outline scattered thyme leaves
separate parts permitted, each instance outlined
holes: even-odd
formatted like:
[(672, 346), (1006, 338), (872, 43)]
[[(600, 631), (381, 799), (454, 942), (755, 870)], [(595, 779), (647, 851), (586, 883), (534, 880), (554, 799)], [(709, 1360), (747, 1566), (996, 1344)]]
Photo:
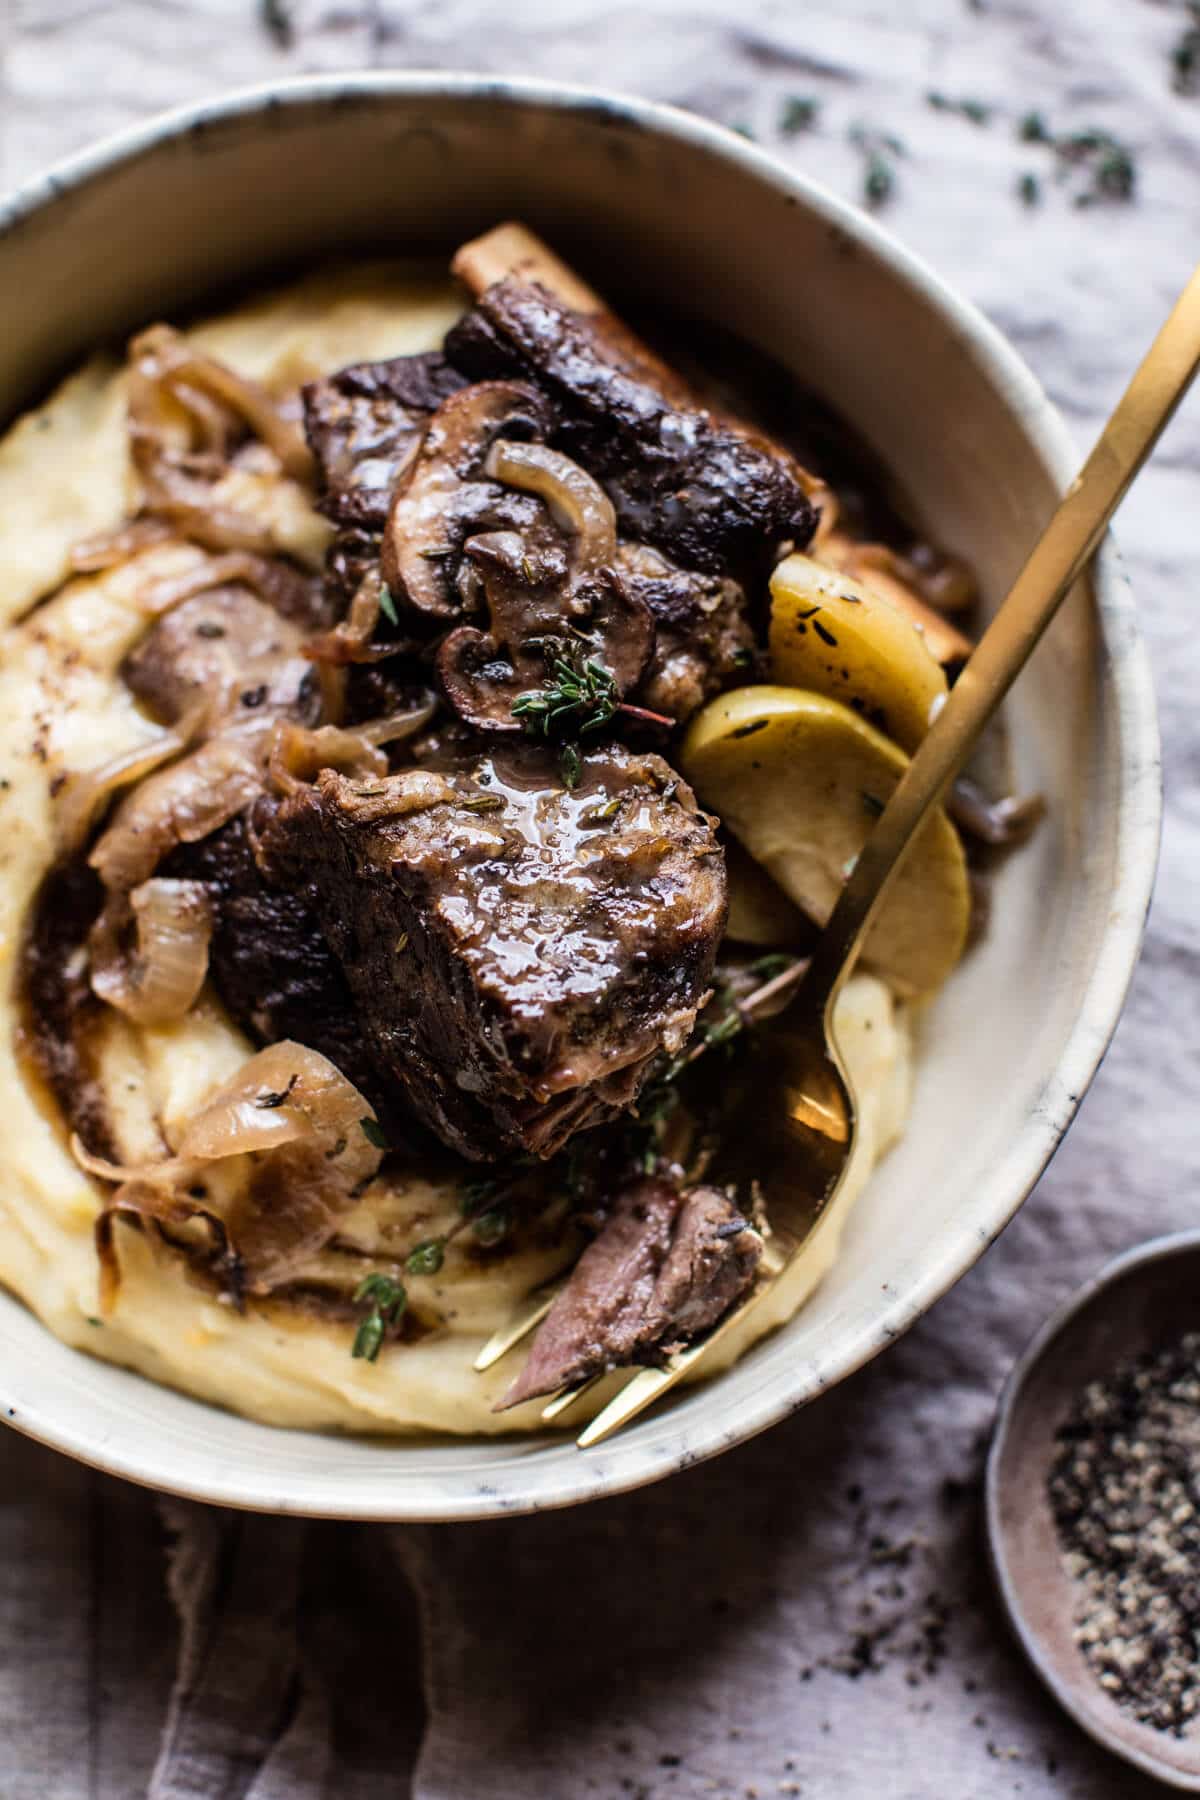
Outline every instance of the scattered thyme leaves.
[(399, 625), (399, 617), (394, 598), (386, 584), (381, 586), (379, 599), (381, 613), (394, 627)]
[(444, 1265), (445, 1238), (431, 1238), (417, 1243), (408, 1254), (405, 1263), (406, 1273), (415, 1276), (429, 1276), (438, 1274)]
[(1017, 186), (1018, 196), (1024, 205), (1031, 208), (1040, 204), (1041, 196), (1041, 186), (1037, 176), (1031, 172), (1026, 171), (1020, 176)]
[(861, 125), (851, 127), (848, 135), (850, 143), (859, 151), (863, 159), (862, 182), (862, 201), (870, 210), (879, 210), (891, 199), (895, 186), (895, 162), (906, 154), (903, 142), (893, 135), (877, 132)]
[(369, 1275), (360, 1283), (354, 1294), (354, 1303), (370, 1308), (359, 1325), (352, 1346), (352, 1358), (376, 1362), (387, 1331), (398, 1322), (407, 1305), (407, 1292), (402, 1284), (386, 1274), (377, 1272)]
[(740, 669), (748, 669), (754, 667), (756, 660), (756, 651), (750, 646), (741, 646), (733, 652), (731, 660), (733, 667)]
[(1200, 0), (1190, 0), (1187, 9), (1190, 21), (1171, 51), (1171, 86), (1178, 95), (1190, 97), (1200, 93)]
[(929, 91), (926, 96), (927, 103), (933, 110), (960, 115), (979, 127), (985, 125), (991, 120), (992, 108), (979, 100), (971, 98), (955, 98), (939, 91)]
[(512, 716), (521, 720), (531, 735), (549, 736), (566, 731), (579, 736), (599, 730), (614, 717), (619, 705), (614, 674), (594, 659), (556, 655), (550, 661), (551, 680), (542, 688), (520, 695), (512, 707)]
[(791, 95), (786, 98), (781, 108), (778, 121), (778, 128), (781, 134), (788, 137), (795, 136), (812, 129), (820, 113), (821, 102), (818, 98), (811, 96)]
[[(1053, 152), (1058, 179), (1064, 182), (1073, 172), (1081, 176), (1083, 185), (1076, 187), (1072, 197), (1074, 205), (1081, 208), (1104, 202), (1130, 202), (1134, 197), (1137, 179), (1136, 161), (1129, 147), (1107, 130), (1095, 126), (1055, 135), (1040, 112), (1029, 112), (1018, 124), (1017, 136), (1023, 142), (1041, 144)], [(1040, 187), (1035, 176), (1028, 174), (1019, 178), (1018, 191), (1025, 204), (1032, 206), (1040, 200)]]
[(1056, 155), (1067, 165), (1082, 165), (1090, 175), (1091, 184), (1073, 197), (1076, 206), (1088, 206), (1099, 200), (1130, 201), (1136, 188), (1136, 166), (1129, 148), (1106, 131), (1092, 128), (1058, 139), (1055, 145)]
[(376, 1119), (368, 1116), (360, 1119), (360, 1125), (364, 1135), (372, 1146), (385, 1152), (389, 1147), (387, 1139), (381, 1127)]
[(293, 46), (295, 39), (295, 24), (291, 0), (259, 0), (259, 15), (263, 28), (281, 50), (288, 50)]
[(560, 754), (560, 777), (565, 788), (571, 792), (578, 784), (582, 770), (582, 765), (578, 750), (571, 744), (566, 744)]
[(747, 121), (743, 120), (732, 123), (731, 128), (735, 133), (752, 142), (757, 141), (756, 133)]
[(506, 802), (502, 796), (497, 794), (467, 796), (460, 799), (459, 804), (465, 810), (475, 813), (495, 812), (505, 808)]

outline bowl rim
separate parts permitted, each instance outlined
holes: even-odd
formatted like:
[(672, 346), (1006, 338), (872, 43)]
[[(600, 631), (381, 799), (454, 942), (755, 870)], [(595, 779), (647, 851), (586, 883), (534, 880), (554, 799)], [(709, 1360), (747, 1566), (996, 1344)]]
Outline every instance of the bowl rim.
[[(488, 1468), (487, 1481), (442, 1472), (435, 1505), (397, 1487), (349, 1495), (326, 1477), (324, 1500), (310, 1494), (298, 1504), (252, 1468), (212, 1464), (205, 1480), (173, 1478), (168, 1459), (122, 1448), (100, 1427), (64, 1424), (29, 1404), (2, 1408), (8, 1423), (46, 1444), (108, 1473), (184, 1497), (253, 1510), (368, 1520), (464, 1520), (541, 1510), (634, 1489), (748, 1440), (857, 1370), (912, 1326), (987, 1250), (1023, 1204), (1055, 1152), (1108, 1048), (1136, 965), (1155, 877), (1161, 820), (1161, 756), (1149, 659), (1137, 630), (1133, 599), (1111, 536), (1102, 543), (1092, 574), (1101, 641), (1111, 658), (1118, 775), (1117, 874), (1109, 920), (1050, 1086), (1000, 1164), (1009, 1201), (988, 1229), (949, 1234), (918, 1280), (848, 1332), (836, 1358), (797, 1364), (794, 1380), (748, 1397), (733, 1427), (696, 1414), (668, 1449), (639, 1441), (637, 1426), (600, 1452), (580, 1453), (552, 1478), (529, 1483), (529, 1456), (512, 1471)], [(674, 106), (573, 83), (530, 77), (501, 77), (450, 70), (340, 72), (270, 81), (217, 94), (152, 116), (69, 155), (0, 199), (0, 247), (27, 220), (112, 173), (185, 138), (236, 121), (262, 120), (283, 108), (335, 109), (349, 100), (440, 100), (577, 113), (669, 140), (729, 163), (862, 246), (946, 324), (1021, 420), (1031, 451), (1062, 490), (1072, 480), (1080, 460), (1065, 425), (1025, 361), (990, 321), (874, 219), (733, 131)]]
[(1167, 1785), (1181, 1791), (1200, 1793), (1200, 1775), (1190, 1775), (1170, 1767), (1147, 1751), (1108, 1736), (1093, 1713), (1079, 1703), (1070, 1685), (1063, 1680), (1027, 1616), (1011, 1568), (1007, 1535), (1001, 1520), (1001, 1472), (1010, 1434), (1030, 1376), (1066, 1329), (1103, 1293), (1136, 1272), (1200, 1250), (1200, 1226), (1148, 1239), (1110, 1258), (1059, 1305), (1034, 1334), (1010, 1370), (997, 1403), (985, 1468), (984, 1509), (989, 1563), (1012, 1637), (1059, 1706), (1102, 1748)]

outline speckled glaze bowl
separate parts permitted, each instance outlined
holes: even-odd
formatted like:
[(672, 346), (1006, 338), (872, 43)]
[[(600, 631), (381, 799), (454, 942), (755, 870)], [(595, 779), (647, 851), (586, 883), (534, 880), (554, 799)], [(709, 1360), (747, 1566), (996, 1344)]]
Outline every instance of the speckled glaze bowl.
[[(825, 394), (895, 468), (932, 535), (973, 558), (993, 607), (1076, 464), (1065, 430), (1020, 358), (984, 320), (874, 223), (732, 134), (677, 111), (557, 85), (425, 73), (316, 79), (242, 93), (154, 121), (68, 161), (0, 207), (0, 421), (8, 418), (98, 339), (198, 304), (280, 268), (348, 248), (444, 250), (501, 218), (523, 217), (619, 302), (654, 296), (721, 323), (773, 353)], [(1111, 545), (1100, 555), (1091, 593), (1072, 597), (1017, 688), (1008, 711), (1018, 784), (1047, 794), (1050, 821), (998, 879), (991, 930), (927, 1017), (911, 1128), (858, 1203), (836, 1268), (800, 1316), (715, 1382), (687, 1391), (595, 1451), (579, 1453), (569, 1438), (365, 1441), (272, 1429), (216, 1410), (61, 1346), (15, 1300), (0, 1295), (0, 1400), (9, 1423), (115, 1474), (199, 1498), (265, 1510), (376, 1519), (463, 1519), (563, 1505), (637, 1486), (739, 1443), (833, 1385), (895, 1339), (972, 1265), (1027, 1196), (1069, 1123), (1111, 1037), (1137, 954), (1155, 863), (1159, 817), (1158, 744), (1151, 688), (1129, 594)]]

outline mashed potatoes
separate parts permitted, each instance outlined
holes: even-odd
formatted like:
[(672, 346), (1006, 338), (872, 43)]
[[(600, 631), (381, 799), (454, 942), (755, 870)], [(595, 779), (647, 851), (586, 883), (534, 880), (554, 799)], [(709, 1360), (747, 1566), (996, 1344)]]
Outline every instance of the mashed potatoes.
[[(198, 553), (179, 543), (154, 545), (105, 573), (71, 576), (70, 551), (79, 539), (120, 524), (134, 488), (126, 447), (123, 368), (97, 357), (0, 442), (0, 954), (6, 965), (0, 1043), (7, 1151), (0, 1179), (0, 1277), (62, 1340), (215, 1402), (279, 1425), (390, 1431), (497, 1432), (525, 1428), (538, 1420), (538, 1403), (498, 1416), (490, 1408), (513, 1374), (507, 1362), (479, 1377), (472, 1358), (515, 1301), (559, 1270), (567, 1250), (524, 1244), (495, 1264), (482, 1264), (451, 1243), (438, 1275), (411, 1278), (413, 1303), (442, 1324), (416, 1341), (386, 1348), (376, 1363), (351, 1360), (353, 1325), (274, 1302), (251, 1302), (242, 1314), (190, 1279), (182, 1262), (133, 1230), (117, 1229), (122, 1278), (115, 1309), (100, 1320), (93, 1230), (101, 1196), (73, 1161), (59, 1120), (20, 1059), (14, 985), (21, 938), (31, 901), (56, 852), (56, 795), (69, 779), (159, 735), (119, 678), (119, 664), (147, 627), (138, 597), (149, 578), (183, 571)], [(195, 342), (278, 393), (343, 364), (436, 347), (460, 305), (449, 284), (394, 264), (330, 270), (195, 329)], [(910, 1050), (907, 1022), (880, 981), (859, 974), (841, 1001), (841, 1036), (862, 1103), (857, 1157), (837, 1204), (790, 1273), (706, 1364), (706, 1372), (739, 1356), (752, 1340), (793, 1313), (836, 1255), (841, 1223), (875, 1162), (903, 1128), (909, 1098)], [(164, 1123), (184, 1118), (253, 1051), (207, 990), (189, 1016), (171, 1027), (139, 1030), (114, 1013), (102, 1041), (101, 1080), (125, 1157), (155, 1155)], [(339, 1237), (369, 1257), (435, 1234), (457, 1217), (457, 1191), (417, 1175), (377, 1182), (340, 1227)], [(312, 567), (320, 563), (329, 530), (300, 486), (279, 474), (235, 495), (237, 504), (269, 523), (278, 546)], [(319, 1281), (328, 1249), (312, 1261), (311, 1278)], [(587, 1398), (593, 1411), (607, 1396), (603, 1384)]]

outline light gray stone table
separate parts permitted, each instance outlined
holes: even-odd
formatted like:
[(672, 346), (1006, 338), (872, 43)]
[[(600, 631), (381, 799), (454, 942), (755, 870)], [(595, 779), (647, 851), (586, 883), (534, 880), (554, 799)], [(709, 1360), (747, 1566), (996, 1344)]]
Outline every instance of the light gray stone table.
[[(1197, 1219), (1193, 1111), (1200, 1072), (1200, 708), (1200, 400), (1192, 399), (1123, 512), (1120, 529), (1156, 666), (1166, 750), (1167, 836), (1146, 954), (1112, 1052), (1065, 1147), (1027, 1207), (985, 1260), (905, 1341), (831, 1397), (737, 1454), (630, 1499), (529, 1521), (399, 1532), (255, 1520), (167, 1508), (8, 1435), (0, 1445), (0, 1794), (7, 1800), (130, 1800), (153, 1782), (157, 1800), (345, 1800), (412, 1793), (425, 1800), (805, 1795), (806, 1800), (993, 1800), (1010, 1795), (1139, 1800), (1156, 1790), (1103, 1757), (1046, 1701), (1005, 1636), (984, 1572), (977, 1488), (995, 1394), (1014, 1356), (1048, 1310), (1111, 1251)], [(741, 123), (841, 193), (855, 194), (862, 174), (847, 129), (861, 120), (904, 141), (887, 222), (987, 311), (1030, 360), (1084, 443), (1091, 436), (1200, 249), (1200, 102), (1171, 92), (1169, 54), (1186, 21), (1174, 0), (841, 0), (786, 5), (780, 0), (508, 0), (295, 0), (291, 48), (273, 42), (254, 0), (0, 0), (0, 185), (102, 133), (212, 89), (283, 73), (378, 64), (466, 67), (604, 81)], [(1015, 193), (1021, 172), (1045, 169), (1047, 154), (1016, 142), (1015, 120), (1036, 106), (1057, 130), (1100, 124), (1132, 144), (1138, 164), (1136, 204), (1078, 209), (1050, 181), (1032, 210)], [(784, 142), (776, 125), (791, 95), (821, 99), (818, 129)], [(931, 88), (994, 108), (984, 126), (927, 105)]]

